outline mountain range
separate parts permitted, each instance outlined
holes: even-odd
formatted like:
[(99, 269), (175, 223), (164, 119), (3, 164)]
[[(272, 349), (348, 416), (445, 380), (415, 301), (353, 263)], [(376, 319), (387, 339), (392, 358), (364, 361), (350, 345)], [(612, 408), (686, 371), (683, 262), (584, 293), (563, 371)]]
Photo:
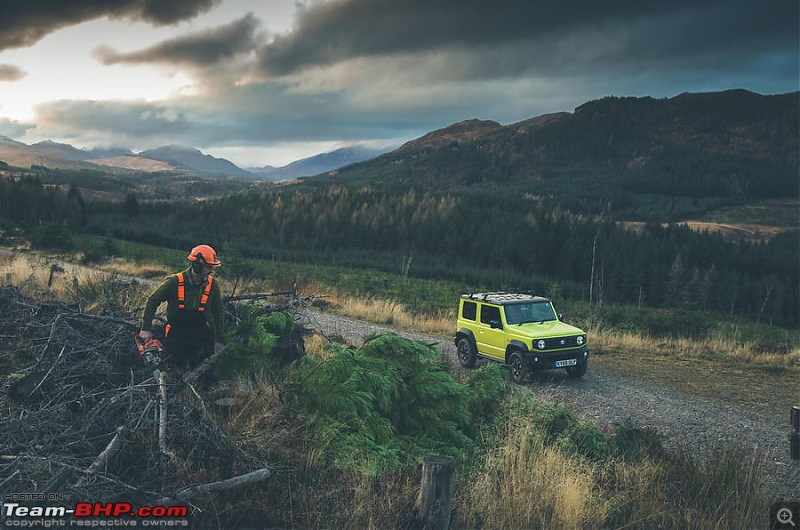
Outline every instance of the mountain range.
[(549, 113), (505, 126), (490, 120), (468, 119), (431, 132), (388, 152), (352, 147), (306, 158), (278, 168), (269, 166), (243, 169), (227, 160), (207, 155), (196, 149), (172, 144), (136, 154), (127, 149), (83, 150), (68, 144), (47, 141), (29, 145), (0, 135), (0, 160), (16, 167), (43, 166), (53, 168), (107, 170), (108, 166), (121, 170), (171, 172), (265, 180), (285, 180), (308, 176), (329, 183), (411, 188), (427, 191), (473, 188), (517, 190), (552, 199), (571, 208), (580, 201), (607, 202), (624, 203), (632, 194), (703, 198), (732, 196), (761, 198), (798, 196), (800, 93), (760, 95), (742, 89), (711, 93), (685, 93), (672, 98), (608, 97), (585, 103), (571, 112)]
[(66, 143), (60, 143), (49, 140), (30, 145), (0, 135), (0, 160), (12, 166), (25, 168), (33, 166), (66, 169), (81, 169), (106, 171), (110, 168), (133, 171), (195, 173), (207, 176), (230, 176), (253, 179), (282, 180), (314, 175), (337, 169), (345, 165), (366, 160), (386, 152), (356, 147), (345, 148), (299, 160), (283, 167), (266, 167), (243, 169), (226, 159), (213, 157), (194, 148), (177, 145), (167, 145), (136, 153), (124, 148), (83, 150)]
[(586, 191), (585, 187), (603, 189), (702, 196), (750, 193), (757, 195), (797, 189), (799, 147), (800, 93), (764, 96), (741, 89), (714, 93), (684, 94), (668, 99), (608, 97), (583, 104), (570, 113), (564, 112), (544, 115), (508, 125), (476, 119), (462, 121), (412, 140), (395, 150), (365, 162), (345, 167), (323, 177), (336, 182), (411, 187), (427, 191), (481, 187), (521, 186), (546, 193), (567, 189)]

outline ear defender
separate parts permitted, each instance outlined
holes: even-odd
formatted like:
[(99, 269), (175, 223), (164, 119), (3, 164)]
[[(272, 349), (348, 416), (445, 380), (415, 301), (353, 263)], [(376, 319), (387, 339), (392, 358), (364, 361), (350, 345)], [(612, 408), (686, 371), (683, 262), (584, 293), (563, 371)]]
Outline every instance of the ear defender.
[(206, 261), (201, 253), (196, 253), (196, 259), (192, 262), (191, 266), (194, 273), (199, 274), (202, 272), (202, 268)]

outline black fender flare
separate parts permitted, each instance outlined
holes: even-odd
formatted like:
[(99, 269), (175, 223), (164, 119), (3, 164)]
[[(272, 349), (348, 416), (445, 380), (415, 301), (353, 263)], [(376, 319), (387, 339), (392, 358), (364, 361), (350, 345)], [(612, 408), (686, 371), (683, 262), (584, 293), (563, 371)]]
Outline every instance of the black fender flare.
[(475, 348), (476, 346), (476, 342), (474, 334), (470, 329), (464, 328), (458, 329), (453, 342), (457, 345), (460, 338), (465, 337), (469, 339), (472, 343)]
[(514, 351), (518, 351), (522, 353), (523, 358), (527, 358), (527, 355), (530, 351), (528, 347), (524, 342), (517, 340), (511, 340), (508, 344), (506, 350), (506, 363), (508, 363), (509, 354)]

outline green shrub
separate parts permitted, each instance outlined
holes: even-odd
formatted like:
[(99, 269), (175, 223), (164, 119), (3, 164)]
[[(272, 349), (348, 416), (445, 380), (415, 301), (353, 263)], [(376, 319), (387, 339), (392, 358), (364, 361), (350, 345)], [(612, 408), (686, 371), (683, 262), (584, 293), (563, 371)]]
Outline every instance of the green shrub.
[(47, 223), (38, 227), (31, 233), (30, 238), (31, 244), (34, 248), (64, 250), (70, 250), (74, 244), (72, 236), (68, 228), (63, 223)]
[(475, 421), (490, 421), (501, 407), (511, 388), (508, 382), (508, 371), (507, 366), (500, 363), (489, 363), (471, 372), (465, 383), (468, 389), (466, 401), (468, 410)]
[(527, 406), (522, 406), (523, 413), (529, 416), (531, 423), (532, 435), (542, 437), (545, 444), (556, 444), (568, 454), (582, 457), (594, 461), (602, 461), (608, 459), (613, 453), (613, 445), (611, 439), (593, 423), (582, 420), (571, 410), (560, 404), (549, 402), (532, 402)]
[(418, 464), (426, 455), (447, 454), (463, 462), (474, 448), (474, 444), (467, 434), (472, 421), (466, 404), (467, 388), (454, 380), (431, 346), (392, 334), (382, 334), (369, 339), (360, 350), (335, 344), (329, 347), (327, 358), (303, 357), (289, 378), (298, 409), (305, 413), (309, 439), (322, 460), (342, 468), (351, 468), (375, 474), (396, 471)]
[(662, 445), (662, 439), (656, 432), (651, 430), (634, 426), (627, 422), (614, 425), (611, 436), (613, 441), (615, 453), (620, 457), (627, 462), (639, 462), (645, 456), (649, 456), (660, 459), (665, 457), (665, 450)]
[(293, 316), (280, 312), (263, 313), (257, 305), (250, 305), (243, 309), (240, 323), (232, 328), (227, 334), (235, 339), (228, 341), (228, 352), (215, 364), (214, 371), (218, 378), (235, 378), (247, 373), (256, 372), (264, 370), (271, 371), (281, 370), (302, 354), (301, 340)]

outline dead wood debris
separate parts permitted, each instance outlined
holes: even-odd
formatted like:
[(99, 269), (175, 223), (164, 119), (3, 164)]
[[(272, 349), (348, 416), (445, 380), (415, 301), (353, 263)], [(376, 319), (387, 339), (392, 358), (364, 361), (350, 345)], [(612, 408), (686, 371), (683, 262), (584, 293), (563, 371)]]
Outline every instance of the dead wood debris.
[[(158, 447), (159, 393), (153, 375), (139, 359), (132, 338), (139, 328), (136, 319), (125, 315), (85, 315), (77, 304), (57, 302), (34, 302), (24, 297), (16, 287), (8, 286), (0, 291), (0, 481), (5, 492), (68, 492), (72, 502), (126, 502), (135, 505), (151, 504), (161, 499), (186, 499), (255, 483), (272, 475), (268, 465), (235, 441), (201, 408), (189, 404), (193, 397), (180, 389), (191, 388), (197, 374), (189, 374), (187, 381), (173, 381), (176, 392), (170, 394), (166, 456)], [(302, 298), (286, 306), (309, 315)], [(235, 309), (227, 315), (235, 317)]]

